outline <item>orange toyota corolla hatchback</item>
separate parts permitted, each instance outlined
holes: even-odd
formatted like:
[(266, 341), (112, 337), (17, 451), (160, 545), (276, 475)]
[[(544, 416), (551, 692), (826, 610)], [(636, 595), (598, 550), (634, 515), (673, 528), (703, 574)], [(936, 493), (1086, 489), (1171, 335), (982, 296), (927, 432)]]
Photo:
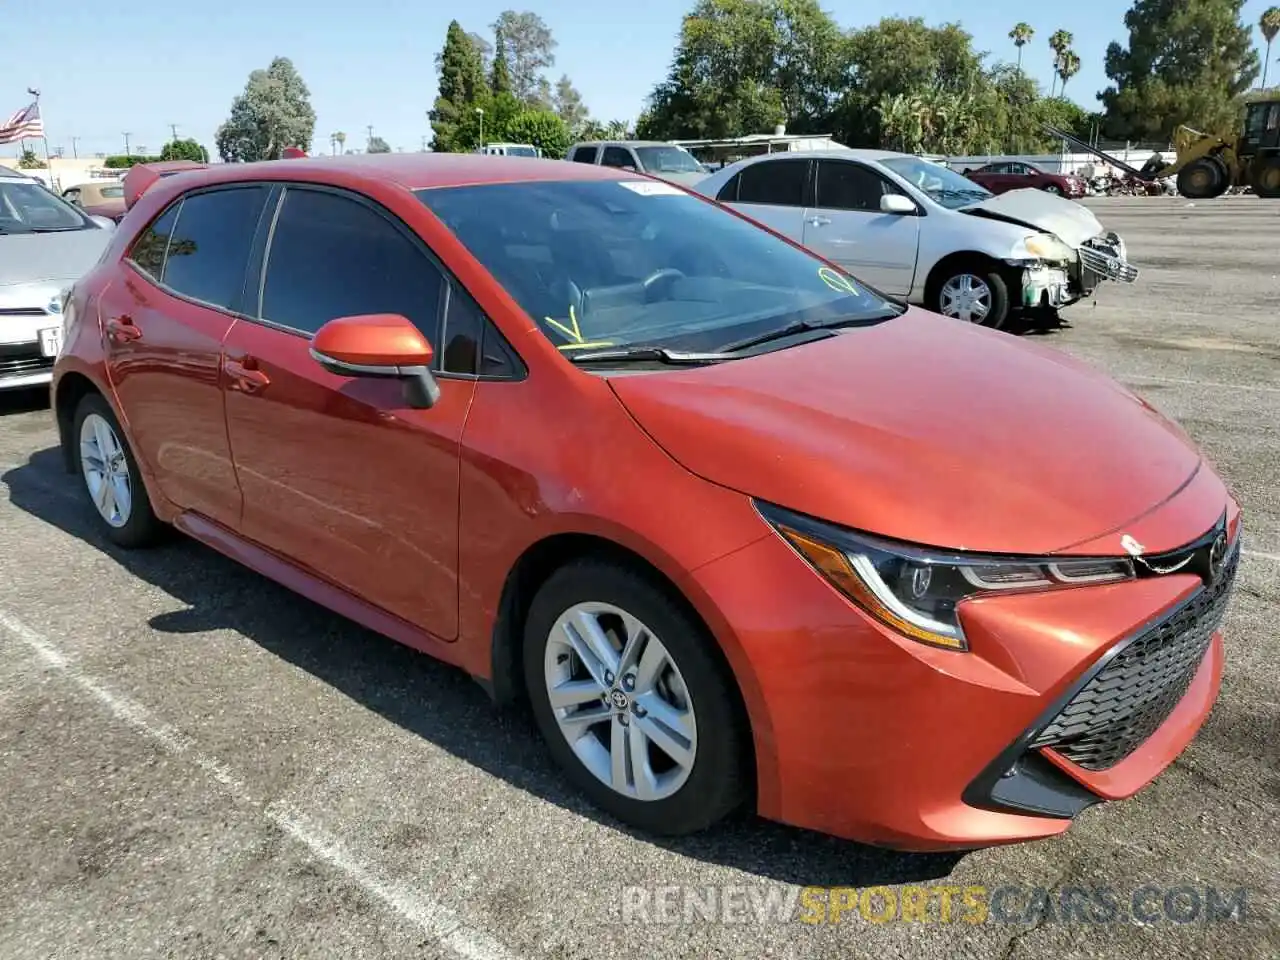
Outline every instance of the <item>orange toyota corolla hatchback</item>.
[(449, 155), (392, 155), (217, 166), (159, 182), (144, 193), (99, 266), (73, 288), (52, 391), (67, 467), (81, 478), (111, 540), (140, 547), (171, 526), (343, 615), (471, 673), (500, 701), (526, 696), (551, 753), (585, 795), (622, 821), (656, 833), (694, 832), (748, 802), (764, 816), (858, 840), (915, 850), (966, 848), (1057, 835), (1088, 804), (1132, 795), (1166, 767), (1198, 731), (1218, 692), (1223, 656), (1220, 626), (1238, 565), (1239, 506), (1181, 431), (1116, 383), (1058, 352), (890, 302), (814, 255), (725, 208), (643, 175), (558, 161)]

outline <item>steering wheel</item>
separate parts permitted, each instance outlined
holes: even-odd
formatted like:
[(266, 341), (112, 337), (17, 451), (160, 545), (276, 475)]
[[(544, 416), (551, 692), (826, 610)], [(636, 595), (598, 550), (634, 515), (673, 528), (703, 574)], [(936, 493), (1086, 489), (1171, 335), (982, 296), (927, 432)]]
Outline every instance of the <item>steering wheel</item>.
[(655, 291), (663, 284), (668, 285), (687, 276), (681, 271), (674, 268), (660, 268), (649, 275), (641, 282), (645, 297), (645, 302), (652, 302), (655, 298)]

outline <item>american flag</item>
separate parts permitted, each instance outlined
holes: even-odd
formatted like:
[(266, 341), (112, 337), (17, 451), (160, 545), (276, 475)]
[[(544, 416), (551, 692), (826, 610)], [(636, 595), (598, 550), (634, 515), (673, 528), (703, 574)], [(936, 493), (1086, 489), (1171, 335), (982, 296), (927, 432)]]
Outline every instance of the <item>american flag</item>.
[(29, 106), (16, 113), (0, 125), (0, 144), (13, 143), (28, 138), (38, 138), (44, 136), (44, 128), (39, 114), (38, 103), (34, 102)]

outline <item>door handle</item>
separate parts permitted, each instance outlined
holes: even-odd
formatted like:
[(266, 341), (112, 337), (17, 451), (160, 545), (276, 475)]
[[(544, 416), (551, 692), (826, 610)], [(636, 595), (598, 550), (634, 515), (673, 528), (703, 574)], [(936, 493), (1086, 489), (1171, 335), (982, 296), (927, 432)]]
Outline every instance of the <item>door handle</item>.
[(806, 223), (815, 226), (821, 226), (830, 224), (831, 220), (828, 218), (820, 216), (814, 216), (812, 217), (806, 218)]
[(106, 332), (109, 338), (118, 343), (133, 341), (140, 339), (142, 335), (141, 330), (133, 323), (132, 318), (125, 315), (106, 320), (105, 326)]
[(230, 389), (248, 393), (252, 393), (268, 385), (270, 380), (266, 373), (251, 365), (253, 361), (246, 357), (246, 362), (229, 359), (224, 360), (223, 367), (225, 373), (231, 378)]

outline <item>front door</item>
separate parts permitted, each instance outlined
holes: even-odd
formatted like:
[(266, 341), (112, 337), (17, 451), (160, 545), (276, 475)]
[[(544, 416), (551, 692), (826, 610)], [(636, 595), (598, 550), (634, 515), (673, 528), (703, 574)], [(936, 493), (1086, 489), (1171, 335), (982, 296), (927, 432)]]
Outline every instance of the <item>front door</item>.
[(818, 161), (816, 177), (816, 206), (805, 209), (803, 244), (889, 296), (906, 297), (912, 289), (918, 252), (920, 216), (882, 212), (880, 205), (883, 195), (903, 193), (896, 186), (866, 165), (854, 161), (822, 159)]
[(428, 411), (409, 407), (398, 381), (343, 377), (326, 372), (309, 354), (310, 337), (328, 320), (343, 316), (391, 312), (409, 318), (439, 351), (440, 316), (449, 282), (419, 240), (396, 217), (357, 196), (334, 191), (290, 186), (285, 190), (267, 256), (257, 321), (241, 320), (227, 339), (227, 424), (238, 480), (244, 493), (243, 535), (358, 596), (446, 641), (457, 637), (458, 589), (457, 581), (460, 441), (476, 381), (441, 377), (440, 401)]
[(161, 494), (172, 503), (234, 528), (242, 507), (228, 444), (223, 408), (222, 343), (236, 321), (230, 312), (239, 308), (254, 233), (265, 204), (267, 189), (255, 185), (199, 191), (176, 200), (136, 239), (126, 256), (122, 278), (106, 287), (97, 304), (106, 336), (108, 376), (127, 418), (127, 427), (140, 457), (150, 464)]

